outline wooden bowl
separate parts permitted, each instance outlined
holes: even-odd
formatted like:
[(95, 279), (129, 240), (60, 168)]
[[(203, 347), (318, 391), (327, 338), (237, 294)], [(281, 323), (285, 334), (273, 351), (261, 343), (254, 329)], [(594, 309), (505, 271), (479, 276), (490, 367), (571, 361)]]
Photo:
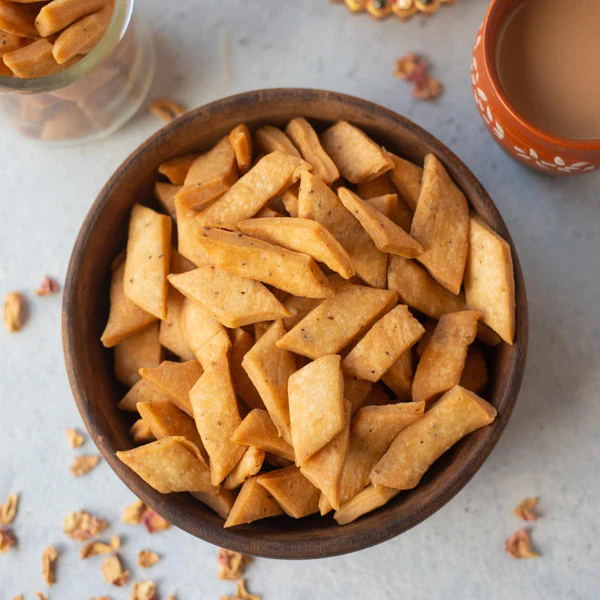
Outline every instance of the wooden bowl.
[[(518, 257), (505, 224), (491, 199), (466, 166), (442, 143), (410, 121), (378, 105), (337, 93), (304, 89), (275, 89), (245, 93), (218, 101), (188, 113), (164, 127), (132, 153), (110, 179), (91, 208), (75, 244), (65, 284), (63, 311), (63, 343), (68, 375), (78, 408), (93, 440), (108, 463), (125, 484), (149, 506), (181, 529), (214, 544), (251, 555), (287, 559), (326, 557), (356, 551), (390, 539), (424, 520), (448, 502), (471, 478), (487, 458), (504, 429), (515, 404), (523, 375), (527, 346), (528, 317), (525, 288)], [(427, 153), (435, 153), (465, 194), (472, 208), (511, 245), (515, 270), (517, 322), (514, 346), (502, 344), (491, 351), (490, 384), (485, 396), (499, 411), (495, 423), (468, 436), (435, 464), (416, 489), (401, 493), (386, 506), (342, 528), (330, 517), (311, 516), (300, 520), (278, 517), (224, 530), (222, 519), (187, 493), (161, 495), (115, 458), (115, 451), (133, 448), (129, 432), (132, 416), (117, 409), (117, 403), (125, 391), (113, 374), (113, 352), (101, 346), (100, 337), (108, 315), (111, 262), (125, 244), (130, 210), (134, 202), (152, 202), (152, 188), (159, 163), (177, 155), (209, 148), (241, 121), (252, 128), (264, 123), (283, 125), (295, 116), (305, 116), (318, 126), (344, 119), (356, 124), (388, 149), (420, 164)]]

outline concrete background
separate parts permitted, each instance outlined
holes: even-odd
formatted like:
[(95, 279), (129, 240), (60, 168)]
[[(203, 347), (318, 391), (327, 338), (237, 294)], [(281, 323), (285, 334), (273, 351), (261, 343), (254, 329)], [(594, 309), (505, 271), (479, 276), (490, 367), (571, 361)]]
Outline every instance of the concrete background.
[[(158, 74), (151, 94), (163, 94), (193, 107), (230, 94), (263, 87), (298, 86), (333, 89), (373, 100), (411, 118), (448, 144), (474, 172), (499, 206), (518, 248), (527, 282), (531, 323), (528, 367), (520, 398), (507, 431), (488, 461), (467, 488), (428, 521), (396, 539), (369, 550), (343, 557), (302, 563), (259, 559), (248, 572), (249, 588), (269, 600), (388, 598), (462, 600), (544, 599), (595, 600), (600, 597), (598, 496), (599, 492), (600, 346), (600, 173), (569, 179), (548, 177), (528, 171), (505, 156), (485, 131), (473, 104), (469, 78), (469, 62), (474, 35), (487, 7), (485, 1), (461, 0), (430, 18), (378, 23), (365, 16), (350, 16), (343, 7), (323, 0), (243, 2), (239, 0), (143, 0), (137, 7), (155, 28), (159, 54)], [(163, 600), (171, 592), (180, 600), (217, 598), (234, 590), (234, 585), (216, 580), (215, 548), (175, 529), (150, 537), (142, 529), (119, 524), (122, 509), (135, 499), (104, 463), (86, 477), (74, 480), (67, 470), (75, 452), (68, 448), (63, 430), (81, 425), (63, 367), (60, 333), (60, 296), (38, 299), (32, 293), (46, 272), (63, 281), (73, 241), (95, 194), (120, 162), (162, 123), (143, 110), (132, 122), (105, 142), (74, 149), (47, 150), (2, 131), (0, 137), (2, 180), (0, 207), (0, 295), (17, 288), (26, 292), (31, 302), (31, 320), (18, 336), (0, 331), (0, 503), (13, 491), (21, 492), (21, 507), (15, 526), (19, 540), (19, 550), (0, 556), (0, 600), (44, 590), (39, 558), (46, 544), (56, 543), (61, 551), (57, 584), (51, 589), (50, 600), (80, 600), (103, 595), (124, 600), (130, 592), (104, 584), (97, 559), (79, 562), (77, 545), (62, 534), (62, 519), (69, 511), (84, 508), (108, 519), (125, 540), (122, 555), (136, 577), (156, 580)], [(447, 89), (437, 104), (413, 101), (408, 84), (393, 78), (394, 60), (410, 50), (425, 54)], [(504, 540), (521, 525), (511, 511), (523, 497), (538, 494), (543, 517), (533, 528), (533, 543), (543, 556), (536, 561), (516, 561), (504, 554)], [(135, 566), (135, 555), (144, 547), (162, 554), (161, 563), (145, 572)], [(95, 452), (89, 440), (82, 451)]]

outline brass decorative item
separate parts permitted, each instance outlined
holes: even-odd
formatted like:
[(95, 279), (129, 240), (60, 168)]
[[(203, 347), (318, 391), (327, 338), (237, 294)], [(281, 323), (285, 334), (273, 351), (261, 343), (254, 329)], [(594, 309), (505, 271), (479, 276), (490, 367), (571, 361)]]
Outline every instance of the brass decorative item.
[(354, 13), (358, 13), (366, 11), (372, 16), (377, 19), (384, 19), (393, 14), (398, 18), (402, 20), (407, 20), (417, 13), (429, 15), (435, 13), (439, 9), (442, 4), (450, 4), (456, 0), (329, 0), (336, 3), (344, 3), (349, 10)]

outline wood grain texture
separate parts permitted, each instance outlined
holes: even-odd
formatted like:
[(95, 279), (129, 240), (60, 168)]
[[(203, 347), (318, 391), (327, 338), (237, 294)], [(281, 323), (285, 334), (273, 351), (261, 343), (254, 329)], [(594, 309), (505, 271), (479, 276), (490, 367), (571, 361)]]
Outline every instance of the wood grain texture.
[[(65, 284), (63, 308), (63, 343), (67, 370), (75, 400), (92, 438), (113, 470), (138, 497), (175, 525), (196, 536), (214, 544), (251, 555), (285, 559), (304, 559), (332, 556), (359, 550), (395, 537), (433, 514), (460, 491), (483, 464), (503, 432), (517, 399), (525, 367), (528, 333), (528, 317), (525, 287), (516, 250), (500, 214), (479, 182), (459, 159), (439, 141), (408, 120), (378, 105), (337, 93), (304, 89), (274, 89), (240, 94), (201, 107), (168, 124), (138, 148), (123, 163), (103, 188), (84, 222), (73, 251)], [(116, 408), (125, 391), (114, 376), (112, 351), (105, 349), (99, 341), (108, 313), (111, 261), (125, 245), (130, 210), (136, 200), (151, 200), (159, 163), (179, 154), (206, 150), (242, 121), (252, 129), (268, 123), (283, 127), (292, 117), (306, 116), (320, 130), (341, 118), (358, 126), (387, 149), (421, 165), (426, 154), (433, 151), (468, 198), (470, 207), (511, 245), (514, 261), (517, 308), (514, 346), (503, 344), (490, 350), (490, 382), (485, 397), (500, 413), (493, 424), (468, 436), (440, 459), (414, 490), (403, 492), (383, 507), (346, 526), (340, 528), (331, 517), (311, 516), (298, 521), (279, 517), (224, 530), (222, 519), (187, 493), (161, 495), (145, 483), (115, 457), (115, 451), (133, 448), (129, 432), (132, 417)]]

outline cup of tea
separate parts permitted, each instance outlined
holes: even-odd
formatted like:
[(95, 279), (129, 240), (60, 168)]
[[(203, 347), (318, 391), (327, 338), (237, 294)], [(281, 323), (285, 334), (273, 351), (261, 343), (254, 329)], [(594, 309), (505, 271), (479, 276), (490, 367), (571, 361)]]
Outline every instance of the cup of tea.
[(483, 121), (494, 138), (508, 154), (528, 166), (543, 172), (562, 175), (592, 172), (600, 166), (600, 0), (492, 0), (476, 38), (472, 58), (471, 73), (474, 98)]

